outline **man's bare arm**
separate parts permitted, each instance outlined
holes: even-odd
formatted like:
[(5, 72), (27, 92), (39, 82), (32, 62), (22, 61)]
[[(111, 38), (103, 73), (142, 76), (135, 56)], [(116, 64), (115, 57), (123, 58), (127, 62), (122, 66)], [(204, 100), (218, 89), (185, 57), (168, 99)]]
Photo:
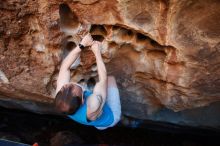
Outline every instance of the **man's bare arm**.
[(98, 84), (97, 82), (94, 88), (94, 93), (99, 94), (101, 94), (101, 97), (102, 95), (104, 102), (106, 97), (107, 81), (107, 73), (106, 68), (101, 55), (100, 47), (101, 47), (99, 42), (94, 42), (98, 44), (95, 44), (94, 48), (92, 48), (95, 56), (96, 57), (96, 61), (98, 73), (99, 79)]
[(60, 68), (59, 74), (57, 80), (57, 85), (56, 92), (55, 96), (56, 95), (58, 91), (62, 88), (62, 86), (68, 83), (69, 83), (70, 79), (70, 67), (72, 64), (78, 57), (80, 54), (81, 50), (78, 46), (74, 49), (73, 49), (63, 61)]
[[(58, 91), (62, 88), (62, 86), (68, 83), (69, 83), (70, 79), (70, 67), (75, 60), (77, 59), (80, 54), (81, 50), (78, 45), (75, 49), (73, 49), (63, 61), (61, 65), (60, 70), (57, 81), (56, 95)], [(84, 45), (85, 47), (88, 46), (92, 45), (93, 41), (93, 40), (90, 34), (87, 34), (82, 40), (80, 44)]]
[[(99, 78), (99, 82), (97, 82), (94, 88), (93, 93), (88, 99), (87, 104), (88, 108), (87, 113), (88, 119), (93, 120), (94, 120), (101, 114), (102, 108), (106, 100), (107, 92), (107, 73), (104, 62), (103, 62), (100, 50), (100, 43), (96, 42), (94, 42), (94, 43), (91, 49), (92, 49), (93, 53), (95, 54), (97, 66)], [(102, 95), (98, 97), (97, 96), (97, 95)], [(101, 100), (99, 99), (97, 98), (101, 98)], [(101, 103), (99, 102), (102, 101)]]

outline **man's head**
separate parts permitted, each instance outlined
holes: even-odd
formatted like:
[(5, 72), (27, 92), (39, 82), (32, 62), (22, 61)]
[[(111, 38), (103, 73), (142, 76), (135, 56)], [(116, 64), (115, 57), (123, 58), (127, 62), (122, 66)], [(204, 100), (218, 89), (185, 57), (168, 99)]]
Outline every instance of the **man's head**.
[(55, 98), (55, 105), (58, 110), (63, 113), (70, 114), (74, 114), (78, 109), (83, 102), (83, 91), (81, 87), (79, 85), (70, 83), (65, 85), (64, 85), (57, 94)]

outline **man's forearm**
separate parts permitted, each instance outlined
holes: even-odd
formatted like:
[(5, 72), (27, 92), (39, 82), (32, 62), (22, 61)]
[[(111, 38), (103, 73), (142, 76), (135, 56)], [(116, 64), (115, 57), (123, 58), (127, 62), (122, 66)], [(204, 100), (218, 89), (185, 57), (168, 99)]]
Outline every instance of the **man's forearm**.
[(107, 80), (107, 73), (106, 68), (104, 63), (100, 52), (95, 52), (97, 53), (94, 53), (96, 58), (97, 68), (98, 69), (99, 81), (101, 81), (102, 83), (102, 81), (106, 82)]
[(61, 65), (61, 69), (69, 69), (70, 67), (80, 54), (81, 50), (79, 47), (80, 46), (78, 46), (74, 48), (66, 57), (63, 61)]

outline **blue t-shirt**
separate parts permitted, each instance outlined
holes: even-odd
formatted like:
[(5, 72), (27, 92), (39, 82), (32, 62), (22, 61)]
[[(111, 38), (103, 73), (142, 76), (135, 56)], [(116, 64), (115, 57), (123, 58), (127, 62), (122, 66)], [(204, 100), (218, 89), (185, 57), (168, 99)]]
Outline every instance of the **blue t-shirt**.
[(113, 113), (108, 105), (105, 103), (102, 110), (103, 110), (101, 115), (94, 121), (88, 121), (87, 118), (87, 106), (86, 101), (87, 103), (87, 98), (93, 93), (89, 91), (84, 91), (84, 101), (85, 101), (75, 113), (71, 115), (68, 115), (68, 117), (77, 122), (82, 124), (94, 126), (99, 127), (106, 127), (112, 124), (114, 120)]

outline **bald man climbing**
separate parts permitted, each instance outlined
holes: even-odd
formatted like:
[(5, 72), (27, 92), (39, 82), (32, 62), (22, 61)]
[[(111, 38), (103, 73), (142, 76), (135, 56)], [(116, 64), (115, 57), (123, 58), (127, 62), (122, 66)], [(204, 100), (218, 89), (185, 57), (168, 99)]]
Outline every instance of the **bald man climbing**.
[[(57, 82), (57, 86), (55, 99), (55, 103), (56, 107), (59, 111), (68, 115), (68, 117), (77, 122), (87, 125), (95, 126), (97, 129), (102, 130), (115, 125), (119, 122), (121, 114), (121, 107), (119, 93), (115, 79), (112, 75), (107, 77), (107, 74), (104, 62), (103, 62), (100, 50), (101, 46), (101, 43), (93, 40), (90, 34), (87, 34), (82, 40), (80, 44), (69, 53), (67, 57), (63, 60), (58, 77)], [(70, 67), (76, 60), (79, 56), (81, 52), (84, 48), (90, 46), (90, 47), (96, 58), (97, 69), (98, 71), (99, 80), (94, 87), (93, 92), (87, 90), (79, 84), (70, 81)]]

